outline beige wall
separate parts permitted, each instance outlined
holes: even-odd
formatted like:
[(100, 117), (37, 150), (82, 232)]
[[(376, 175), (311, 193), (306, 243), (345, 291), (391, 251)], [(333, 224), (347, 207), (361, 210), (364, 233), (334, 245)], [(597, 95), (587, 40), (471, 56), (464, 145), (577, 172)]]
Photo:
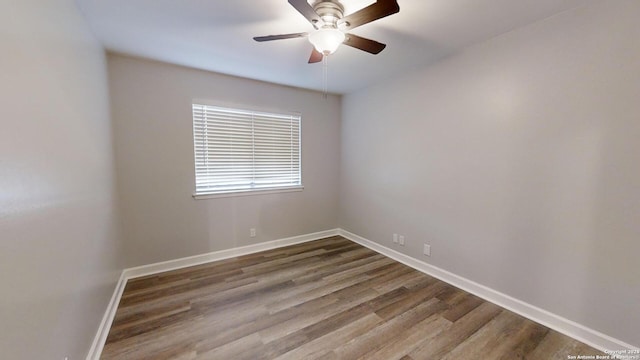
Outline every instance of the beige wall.
[[(0, 354), (11, 359), (84, 358), (122, 267), (128, 267), (341, 227), (353, 232), (633, 344), (640, 345), (640, 276), (639, 257), (640, 164), (640, 87), (639, 2), (629, 0), (596, 3), (590, 7), (571, 11), (488, 41), (429, 68), (412, 72), (403, 78), (345, 96), (343, 109), (339, 96), (323, 100), (322, 94), (111, 54), (106, 64), (102, 49), (89, 34), (72, 1), (0, 1), (1, 80), (0, 85), (0, 245)], [(190, 103), (195, 98), (273, 110), (296, 111), (303, 113), (303, 192), (198, 200), (191, 198), (194, 185)], [(116, 174), (126, 243), (119, 242), (115, 190)], [(114, 175), (106, 68), (108, 66), (117, 171)], [(406, 248), (390, 243), (393, 232), (407, 236)], [(423, 242), (432, 244), (432, 258), (420, 256)], [(249, 238), (249, 227), (256, 227), (259, 236)]]
[(0, 0), (0, 210), (0, 359), (80, 359), (86, 356), (122, 267), (116, 223), (113, 163), (105, 55), (101, 47), (91, 36), (73, 1), (21, 0)]
[[(640, 345), (640, 117), (640, 2), (632, 0), (594, 2), (590, 7), (570, 11), (488, 41), (430, 67), (413, 72), (399, 79), (346, 96), (343, 100), (341, 187), (341, 226), (350, 231), (637, 346)], [(391, 242), (392, 232), (406, 235), (407, 247), (398, 247)], [(422, 256), (422, 243), (432, 244), (432, 258)]]
[[(320, 93), (291, 88), (155, 62), (110, 54), (108, 58), (118, 175), (127, 253), (126, 266), (135, 266), (330, 229), (337, 227), (340, 98), (332, 95), (325, 101)], [(198, 200), (191, 198), (195, 187), (191, 109), (192, 99), (209, 99), (220, 103), (264, 109), (302, 112), (302, 150), (304, 191), (298, 192)], [(249, 238), (250, 227), (257, 228), (257, 237)]]

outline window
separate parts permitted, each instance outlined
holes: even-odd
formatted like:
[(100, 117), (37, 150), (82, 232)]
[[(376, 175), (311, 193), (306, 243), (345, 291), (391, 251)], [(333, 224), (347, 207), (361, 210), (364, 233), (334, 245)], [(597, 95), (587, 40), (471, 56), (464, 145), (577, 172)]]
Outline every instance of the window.
[(302, 190), (301, 173), (301, 156), (300, 137), (301, 115), (280, 114), (227, 108), (198, 104), (192, 104), (195, 163), (196, 187), (194, 197), (210, 195), (271, 190)]

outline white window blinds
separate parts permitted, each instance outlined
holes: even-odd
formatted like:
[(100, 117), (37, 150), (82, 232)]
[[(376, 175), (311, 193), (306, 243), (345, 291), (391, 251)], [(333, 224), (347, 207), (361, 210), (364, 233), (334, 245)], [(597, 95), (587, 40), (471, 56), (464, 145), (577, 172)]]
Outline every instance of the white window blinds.
[(203, 195), (244, 191), (274, 189), (301, 186), (300, 116), (280, 114), (234, 109), (205, 105), (193, 104), (193, 124), (196, 180), (196, 195)]

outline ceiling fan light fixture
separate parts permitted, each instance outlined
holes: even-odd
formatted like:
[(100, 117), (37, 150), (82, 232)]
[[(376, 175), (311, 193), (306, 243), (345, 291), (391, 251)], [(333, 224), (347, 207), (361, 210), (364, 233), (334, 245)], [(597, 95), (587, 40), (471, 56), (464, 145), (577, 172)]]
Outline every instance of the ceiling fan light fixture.
[(315, 47), (315, 49), (319, 52), (326, 56), (334, 53), (343, 42), (345, 39), (345, 34), (341, 31), (337, 29), (333, 28), (322, 28), (308, 35), (309, 42)]

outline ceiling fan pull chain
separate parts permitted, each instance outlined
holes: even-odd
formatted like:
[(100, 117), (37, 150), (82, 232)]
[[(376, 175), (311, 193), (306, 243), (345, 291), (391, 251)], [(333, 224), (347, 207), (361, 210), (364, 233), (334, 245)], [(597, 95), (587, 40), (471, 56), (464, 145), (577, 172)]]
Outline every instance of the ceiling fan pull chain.
[(323, 56), (323, 98), (326, 100), (328, 96), (328, 56)]

